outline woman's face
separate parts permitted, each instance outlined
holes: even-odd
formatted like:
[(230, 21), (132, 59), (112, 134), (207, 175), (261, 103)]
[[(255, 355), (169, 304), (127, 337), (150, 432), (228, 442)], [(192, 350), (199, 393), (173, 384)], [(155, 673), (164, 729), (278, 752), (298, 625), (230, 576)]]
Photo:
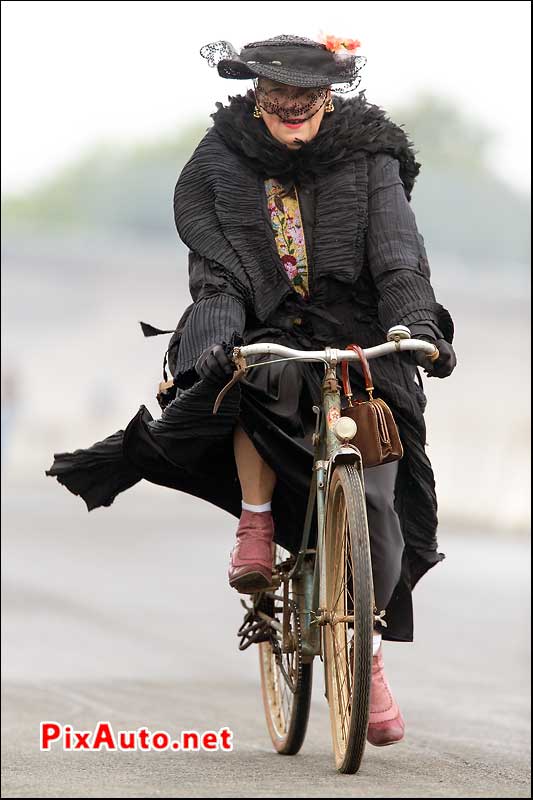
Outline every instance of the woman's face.
[[(261, 78), (258, 85), (256, 94), (262, 117), (271, 135), (277, 140), (291, 149), (296, 149), (301, 146), (299, 140), (307, 142), (312, 140), (318, 132), (323, 118), (325, 105), (330, 97), (330, 89), (317, 97), (317, 89), (303, 88), (285, 85), (265, 78)], [(304, 111), (297, 112), (292, 116), (291, 108), (306, 107), (311, 103), (310, 107)], [(280, 113), (270, 113), (267, 109), (278, 108)]]

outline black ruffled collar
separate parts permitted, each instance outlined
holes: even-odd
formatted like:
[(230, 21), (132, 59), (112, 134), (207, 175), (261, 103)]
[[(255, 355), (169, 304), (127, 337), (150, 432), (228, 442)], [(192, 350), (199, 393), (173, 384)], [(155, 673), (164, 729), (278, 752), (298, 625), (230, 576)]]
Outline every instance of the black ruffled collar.
[(283, 181), (298, 180), (303, 181), (314, 176), (326, 175), (337, 165), (360, 158), (361, 151), (371, 154), (381, 152), (389, 153), (400, 160), (400, 172), (408, 199), (421, 165), (416, 162), (412, 145), (402, 128), (389, 120), (382, 109), (367, 102), (363, 93), (348, 99), (333, 96), (334, 112), (324, 116), (319, 132), (313, 140), (304, 144), (297, 150), (292, 150), (275, 140), (270, 134), (263, 121), (253, 117), (255, 99), (252, 90), (245, 95), (238, 95), (229, 99), (229, 105), (217, 104), (217, 111), (211, 115), (214, 121), (214, 127), (229, 148), (240, 155), (252, 169), (265, 177), (276, 177)]

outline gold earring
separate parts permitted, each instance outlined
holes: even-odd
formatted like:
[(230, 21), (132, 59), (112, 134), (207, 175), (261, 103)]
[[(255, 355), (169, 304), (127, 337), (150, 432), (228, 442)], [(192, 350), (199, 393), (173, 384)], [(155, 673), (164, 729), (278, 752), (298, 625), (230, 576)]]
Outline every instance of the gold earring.
[(327, 102), (324, 109), (325, 113), (330, 113), (334, 111), (334, 106), (331, 97), (330, 97)]
[(260, 110), (257, 105), (255, 105), (253, 114), (254, 118), (261, 118), (262, 115)]

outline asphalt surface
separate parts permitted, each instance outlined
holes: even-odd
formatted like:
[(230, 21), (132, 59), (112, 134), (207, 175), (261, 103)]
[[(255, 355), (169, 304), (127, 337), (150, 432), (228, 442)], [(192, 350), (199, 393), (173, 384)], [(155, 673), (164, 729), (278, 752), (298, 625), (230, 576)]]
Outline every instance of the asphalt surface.
[[(298, 757), (281, 757), (273, 752), (263, 718), (256, 651), (238, 652), (235, 634), (243, 615), (236, 595), (226, 584), (226, 569), (236, 521), (205, 503), (159, 487), (137, 486), (110, 507), (87, 514), (84, 505), (48, 478), (38, 490), (3, 488), (3, 727), (2, 796), (16, 797), (530, 797), (530, 735), (529, 544), (523, 539), (487, 536), (480, 532), (440, 530), (440, 548), (448, 557), (424, 578), (415, 591), (415, 643), (385, 645), (386, 670), (406, 721), (406, 740), (394, 747), (379, 749), (368, 745), (359, 774), (344, 777), (335, 771), (320, 662), (316, 662), (314, 697), (307, 739)], [(126, 752), (72, 753), (55, 746), (47, 754), (39, 750), (39, 721), (54, 720), (80, 730), (92, 730), (99, 720), (108, 720), (115, 730), (143, 727), (166, 731), (232, 729), (233, 752)]]

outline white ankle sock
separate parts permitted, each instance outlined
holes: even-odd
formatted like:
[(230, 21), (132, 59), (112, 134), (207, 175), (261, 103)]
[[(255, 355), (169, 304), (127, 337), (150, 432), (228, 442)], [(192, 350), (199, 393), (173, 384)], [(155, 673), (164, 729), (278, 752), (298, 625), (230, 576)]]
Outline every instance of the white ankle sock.
[(381, 644), (382, 638), (381, 634), (377, 633), (373, 633), (373, 655), (374, 657), (377, 653)]
[(255, 512), (262, 512), (271, 511), (271, 501), (267, 502), (263, 504), (257, 505), (245, 503), (246, 502), (242, 501), (242, 509), (245, 510)]

